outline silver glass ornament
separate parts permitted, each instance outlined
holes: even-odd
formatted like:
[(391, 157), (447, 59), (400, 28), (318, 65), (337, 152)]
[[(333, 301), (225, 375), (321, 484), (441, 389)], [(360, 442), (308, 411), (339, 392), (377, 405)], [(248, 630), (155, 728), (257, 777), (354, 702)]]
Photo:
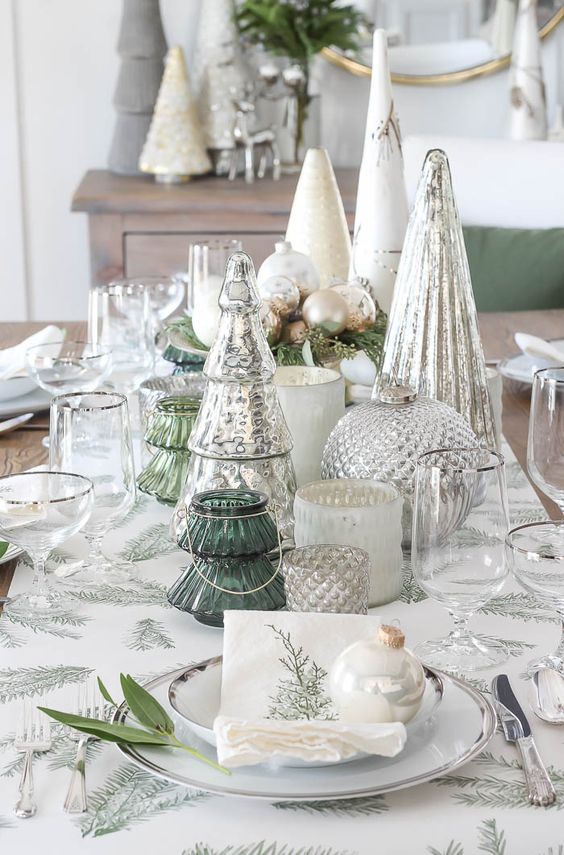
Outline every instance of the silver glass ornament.
[(260, 490), (270, 497), (283, 538), (291, 541), (293, 534), (293, 499), (296, 487), (294, 470), (290, 455), (292, 440), (282, 412), (273, 380), (276, 366), (258, 315), (262, 304), (257, 291), (253, 263), (245, 252), (235, 252), (229, 259), (219, 302), (221, 314), (217, 336), (211, 348), (203, 370), (207, 382), (199, 414), (190, 437), (189, 448), (192, 453), (183, 496), (177, 505), (173, 525), (173, 533), (177, 538), (184, 533), (186, 510), (194, 493), (227, 488)]
[(386, 332), (380, 377), (376, 381), (372, 397), (378, 398), (378, 389), (394, 383), (412, 387), (421, 395), (447, 403), (466, 417), (479, 441), (495, 449), (495, 431), (477, 315), (464, 241), (453, 191), (449, 166), (445, 152), (432, 149), (426, 157), (406, 235), (394, 291), (394, 295)]
[(441, 402), (418, 396), (410, 387), (392, 386), (382, 390), (378, 399), (351, 408), (338, 423), (329, 437), (323, 453), (321, 470), (322, 478), (366, 478), (393, 483), (404, 497), (403, 520), (403, 546), (409, 546), (411, 542), (411, 524), (416, 462), (421, 454), (434, 448), (474, 448), (477, 444), (477, 439), (466, 419), (451, 407)]

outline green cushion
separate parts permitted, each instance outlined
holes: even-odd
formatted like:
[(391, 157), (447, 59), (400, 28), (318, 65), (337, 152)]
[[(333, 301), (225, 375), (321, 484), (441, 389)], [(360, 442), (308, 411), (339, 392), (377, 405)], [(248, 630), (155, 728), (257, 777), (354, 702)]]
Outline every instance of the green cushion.
[(564, 308), (564, 229), (551, 229), (537, 230), (488, 227), (463, 227), (464, 235), (477, 307), (479, 311), (513, 311), (533, 309)]

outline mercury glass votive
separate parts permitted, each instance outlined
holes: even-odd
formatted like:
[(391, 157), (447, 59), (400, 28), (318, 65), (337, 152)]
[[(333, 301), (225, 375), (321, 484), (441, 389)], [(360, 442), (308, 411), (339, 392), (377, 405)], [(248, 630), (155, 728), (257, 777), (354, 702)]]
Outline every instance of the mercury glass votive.
[(295, 524), (294, 537), (297, 546), (331, 543), (359, 547), (368, 553), (370, 561), (370, 584), (368, 600), (369, 606), (382, 605), (398, 598), (402, 585), (402, 518), (403, 500), (397, 488), (392, 484), (366, 479), (330, 479), (301, 486), (296, 493), (294, 503)]
[(328, 544), (299, 547), (285, 554), (282, 565), (287, 607), (289, 611), (306, 612), (320, 612), (362, 614), (367, 614), (369, 582), (370, 559), (366, 551), (356, 547)]

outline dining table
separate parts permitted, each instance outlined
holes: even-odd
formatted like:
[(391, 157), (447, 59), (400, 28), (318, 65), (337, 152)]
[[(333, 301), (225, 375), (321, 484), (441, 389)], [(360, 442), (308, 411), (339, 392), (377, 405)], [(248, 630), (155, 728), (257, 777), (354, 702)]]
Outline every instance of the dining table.
[[(491, 679), (502, 669), (510, 676), (516, 695), (529, 716), (535, 738), (556, 790), (556, 803), (547, 808), (530, 805), (516, 748), (505, 741), (499, 728), (483, 751), (466, 764), (431, 781), (390, 792), (353, 798), (283, 801), (232, 797), (182, 786), (132, 762), (115, 745), (89, 742), (86, 767), (88, 810), (73, 816), (62, 809), (77, 742), (66, 727), (53, 723), (51, 750), (37, 756), (34, 772), (38, 812), (33, 818), (21, 820), (12, 812), (24, 756), (14, 750), (14, 736), (25, 697), (57, 709), (74, 709), (78, 687), (94, 674), (102, 677), (112, 693), (119, 694), (119, 672), (130, 673), (143, 682), (222, 653), (222, 630), (197, 623), (191, 616), (170, 607), (165, 592), (187, 564), (187, 555), (170, 540), (168, 529), (171, 509), (140, 493), (128, 518), (108, 534), (104, 545), (108, 553), (134, 561), (137, 575), (131, 585), (74, 585), (68, 592), (73, 608), (48, 626), (0, 616), (0, 834), (6, 852), (56, 851), (60, 855), (96, 852), (129, 855), (157, 850), (186, 855), (471, 855), (564, 855), (564, 727), (541, 722), (532, 712), (528, 660), (556, 648), (560, 630), (558, 617), (508, 578), (503, 590), (472, 618), (472, 629), (504, 643), (510, 657), (501, 669), (459, 675), (491, 700)], [(526, 463), (530, 386), (503, 380), (503, 453), (505, 457), (510, 515), (513, 524), (562, 517), (559, 509), (528, 480)], [(479, 321), (486, 361), (490, 366), (517, 352), (513, 334), (520, 331), (547, 338), (564, 338), (564, 309), (480, 314)], [(449, 632), (449, 614), (419, 588), (404, 554), (404, 587), (398, 601), (371, 610), (386, 622), (399, 621), (410, 645)], [(48, 412), (40, 412), (18, 430), (0, 437), (0, 476), (46, 464), (49, 456), (41, 441), (48, 433)], [(32, 578), (28, 560), (22, 556), (0, 565), (0, 596), (25, 590)], [(86, 555), (86, 543), (79, 533), (52, 554), (48, 565), (51, 571)], [(47, 322), (0, 323), (0, 349), (17, 343)], [(84, 322), (57, 322), (69, 339), (81, 339), (87, 334)]]

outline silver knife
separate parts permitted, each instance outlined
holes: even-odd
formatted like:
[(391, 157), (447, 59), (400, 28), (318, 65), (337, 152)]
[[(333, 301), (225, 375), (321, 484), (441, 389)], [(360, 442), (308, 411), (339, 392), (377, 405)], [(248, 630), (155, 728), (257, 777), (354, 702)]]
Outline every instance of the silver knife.
[(507, 741), (516, 743), (520, 753), (528, 790), (528, 798), (531, 803), (538, 806), (547, 806), (553, 804), (556, 800), (556, 793), (546, 769), (540, 757), (534, 741), (529, 723), (511, 688), (507, 675), (502, 674), (495, 677), (492, 682), (492, 691), (498, 716)]

